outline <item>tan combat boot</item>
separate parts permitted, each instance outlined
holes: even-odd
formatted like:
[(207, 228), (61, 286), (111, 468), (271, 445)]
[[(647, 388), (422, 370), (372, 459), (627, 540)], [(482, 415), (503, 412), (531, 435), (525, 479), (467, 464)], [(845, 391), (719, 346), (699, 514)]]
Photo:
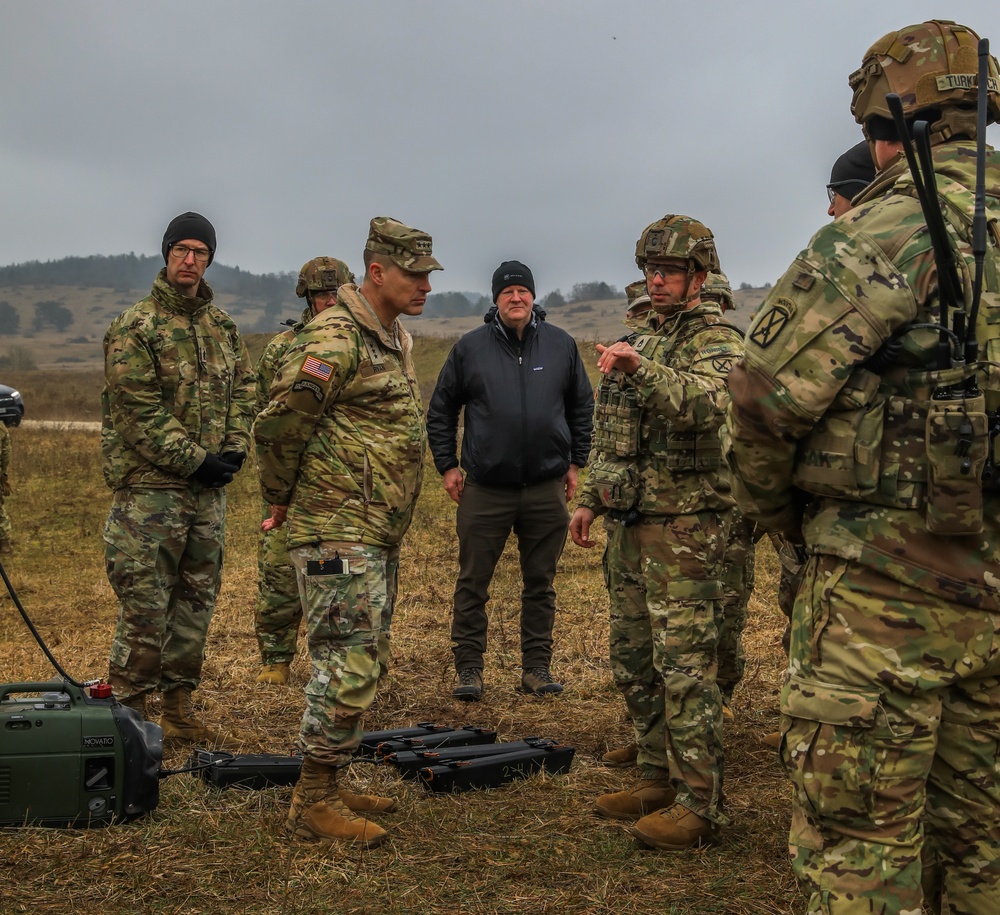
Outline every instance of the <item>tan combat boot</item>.
[(633, 742), (627, 746), (617, 749), (609, 751), (602, 756), (601, 762), (606, 766), (613, 768), (624, 768), (636, 765), (638, 754), (638, 748), (637, 744)]
[(781, 737), (781, 732), (773, 732), (765, 735), (761, 738), (763, 742), (769, 746), (777, 749), (780, 747)]
[(199, 744), (209, 749), (238, 750), (243, 746), (240, 741), (220, 731), (216, 731), (206, 725), (196, 717), (192, 706), (191, 687), (181, 686), (163, 693), (160, 723), (164, 739), (175, 739)]
[(300, 778), (295, 787), (285, 827), (294, 838), (309, 842), (331, 842), (336, 841), (362, 845), (369, 848), (377, 846), (385, 840), (387, 833), (375, 823), (354, 814), (338, 792), (336, 769), (304, 757)]
[(648, 846), (668, 850), (682, 850), (710, 843), (714, 838), (713, 823), (680, 804), (676, 804), (668, 809), (662, 809), (643, 817), (630, 830), (633, 835)]
[(280, 662), (271, 664), (265, 664), (262, 668), (256, 679), (256, 684), (279, 685), (285, 685), (289, 682), (290, 674), (290, 662)]
[(143, 720), (148, 720), (147, 699), (147, 693), (141, 693), (127, 696), (118, 700), (121, 705), (137, 712)]
[(338, 796), (353, 813), (380, 813), (393, 811), (396, 806), (396, 799), (389, 797), (364, 794), (356, 794), (343, 787), (338, 787)]
[(641, 779), (635, 788), (603, 795), (598, 798), (595, 803), (596, 812), (603, 817), (626, 820), (638, 819), (662, 808), (670, 806), (676, 800), (676, 792), (669, 777)]

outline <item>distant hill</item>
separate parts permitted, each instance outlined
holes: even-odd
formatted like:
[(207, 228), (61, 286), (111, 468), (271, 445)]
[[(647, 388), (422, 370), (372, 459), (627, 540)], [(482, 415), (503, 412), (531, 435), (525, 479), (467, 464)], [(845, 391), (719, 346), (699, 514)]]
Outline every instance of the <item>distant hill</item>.
[[(45, 262), (34, 261), (0, 268), (0, 368), (23, 367), (26, 361), (41, 369), (98, 366), (101, 361), (101, 342), (110, 320), (147, 293), (162, 264), (162, 258), (131, 253), (126, 255), (77, 257)], [(242, 333), (271, 335), (281, 330), (281, 321), (299, 317), (303, 302), (294, 296), (295, 273), (258, 275), (221, 264), (211, 264), (205, 277), (215, 291), (217, 304), (234, 318)], [(601, 342), (623, 334), (624, 297), (562, 304), (547, 309), (548, 321), (566, 330), (578, 340)], [(423, 317), (403, 319), (409, 330), (416, 335), (455, 337), (478, 325), (491, 303), (487, 297), (474, 293), (448, 293), (429, 304)], [(736, 290), (737, 308), (729, 317), (744, 329), (767, 289)], [(472, 313), (454, 315), (440, 312), (467, 310)], [(457, 297), (464, 296), (469, 304), (463, 309)]]

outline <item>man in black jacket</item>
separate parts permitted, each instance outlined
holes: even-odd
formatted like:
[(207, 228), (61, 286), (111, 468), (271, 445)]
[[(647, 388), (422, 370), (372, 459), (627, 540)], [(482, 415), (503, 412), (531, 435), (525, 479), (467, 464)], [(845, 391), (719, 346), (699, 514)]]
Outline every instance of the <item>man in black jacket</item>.
[[(449, 495), (458, 505), (459, 572), (455, 590), (452, 641), (459, 682), (452, 696), (470, 702), (481, 699), (487, 630), (486, 600), (494, 570), (512, 529), (517, 537), (523, 581), (521, 619), (522, 691), (538, 695), (558, 694), (564, 688), (551, 676), (552, 634), (555, 612), (553, 580), (568, 528), (567, 502), (574, 497), (579, 469), (585, 465), (591, 445), (593, 392), (575, 342), (565, 331), (544, 323), (544, 312), (534, 307), (535, 286), (531, 271), (519, 261), (506, 261), (494, 272), (492, 284), (494, 307), (485, 315), (484, 326), (465, 334), (453, 348), (440, 373), (428, 410), (427, 430), (434, 461)], [(461, 467), (456, 457), (458, 416), (465, 407)]]

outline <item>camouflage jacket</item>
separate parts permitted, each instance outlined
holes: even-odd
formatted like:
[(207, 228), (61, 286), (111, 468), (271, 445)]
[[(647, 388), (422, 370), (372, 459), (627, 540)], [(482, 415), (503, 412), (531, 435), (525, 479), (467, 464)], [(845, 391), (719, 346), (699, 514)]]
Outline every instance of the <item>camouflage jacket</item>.
[[(742, 507), (768, 529), (805, 542), (808, 550), (858, 561), (896, 580), (967, 605), (1000, 610), (1000, 499), (995, 492), (982, 495), (981, 464), (949, 476), (940, 459), (960, 466), (964, 420), (982, 417), (983, 427), (968, 436), (972, 451), (987, 452), (984, 408), (961, 396), (944, 404), (947, 414), (935, 414), (934, 393), (976, 371), (938, 371), (936, 329), (906, 326), (938, 323), (937, 273), (928, 232), (905, 161), (886, 168), (854, 210), (820, 229), (761, 306), (747, 335), (746, 356), (730, 375), (732, 401), (727, 422), (732, 441), (729, 459), (739, 478), (733, 481)], [(973, 265), (970, 249), (976, 148), (964, 140), (935, 147), (933, 158), (948, 231), (959, 254), (959, 278), (970, 303)], [(1000, 360), (1000, 240), (994, 224), (986, 256), (984, 289), (977, 325), (981, 369), (978, 380), (991, 410), (1000, 404), (997, 370), (987, 371), (986, 360)], [(965, 498), (985, 500), (981, 533), (947, 534), (927, 528), (941, 494), (960, 506)], [(988, 152), (987, 209), (1000, 211), (1000, 154)], [(886, 365), (866, 362), (890, 336), (902, 329), (900, 353)]]
[(355, 284), (340, 286), (337, 302), (306, 325), (288, 349), (271, 386), (270, 402), (254, 423), (262, 495), (271, 504), (288, 505), (288, 547), (330, 540), (389, 546), (399, 543), (408, 527), (422, 480), (425, 439), (422, 404), (412, 362), (412, 339), (397, 321), (391, 334), (385, 330)]
[(255, 377), (244, 345), (233, 320), (211, 303), (212, 289), (202, 282), (198, 297), (184, 297), (166, 281), (164, 269), (159, 272), (150, 294), (114, 319), (104, 338), (105, 384), (102, 394), (102, 442), (103, 470), (108, 487), (184, 488), (195, 484), (188, 479), (209, 453), (234, 450), (249, 453)]
[(726, 377), (733, 363), (743, 354), (741, 333), (722, 319), (721, 309), (715, 303), (703, 302), (658, 324), (659, 315), (651, 311), (640, 322), (634, 319), (624, 322), (633, 332), (632, 345), (640, 354), (640, 366), (632, 376), (617, 373), (601, 378), (595, 408), (595, 446), (591, 456), (592, 469), (582, 487), (577, 502), (599, 513), (605, 510), (599, 493), (602, 465), (622, 460), (601, 449), (598, 436), (602, 392), (614, 384), (633, 391), (640, 416), (636, 456), (624, 459), (633, 466), (638, 485), (636, 507), (643, 515), (686, 514), (704, 510), (727, 509), (733, 505), (726, 468), (721, 461), (719, 434), (728, 400)]
[[(4, 422), (0, 422), (0, 490), (5, 490), (9, 482), (9, 470), (11, 459), (11, 443), (9, 430)], [(3, 493), (0, 491), (0, 500), (3, 500)]]
[(275, 335), (265, 348), (257, 363), (256, 370), (256, 408), (255, 413), (259, 414), (268, 405), (270, 388), (278, 368), (282, 361), (287, 350), (297, 335), (313, 316), (311, 311), (307, 305), (298, 322), (287, 330)]

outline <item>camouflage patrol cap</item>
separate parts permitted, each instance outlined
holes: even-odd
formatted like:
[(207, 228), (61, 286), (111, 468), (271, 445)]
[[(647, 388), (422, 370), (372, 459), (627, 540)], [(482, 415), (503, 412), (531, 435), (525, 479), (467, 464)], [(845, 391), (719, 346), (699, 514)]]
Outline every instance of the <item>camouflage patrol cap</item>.
[(689, 261), (697, 270), (718, 271), (720, 267), (712, 233), (704, 224), (690, 217), (682, 215), (667, 215), (646, 227), (637, 242), (635, 256), (637, 266), (644, 271), (648, 260), (660, 260), (675, 258)]
[[(849, 82), (853, 92), (851, 111), (858, 123), (868, 125), (872, 118), (893, 119), (885, 98), (888, 93), (899, 94), (905, 116), (910, 119), (920, 111), (939, 110), (942, 118), (931, 125), (932, 133), (944, 138), (959, 133), (972, 136), (976, 133), (975, 108), (977, 99), (978, 47), (979, 37), (972, 29), (949, 20), (931, 20), (885, 34), (866, 52), (861, 67), (849, 76)], [(1000, 83), (996, 57), (990, 56), (988, 63), (987, 122), (992, 123), (1000, 119)]]
[(326, 256), (320, 256), (307, 261), (300, 270), (295, 290), (295, 294), (299, 297), (304, 297), (309, 293), (321, 291), (335, 291), (342, 285), (355, 282), (354, 277), (347, 265), (342, 261)]
[(734, 296), (731, 285), (723, 271), (719, 270), (709, 274), (701, 289), (701, 297), (718, 303), (724, 312), (735, 308)]
[(628, 305), (632, 305), (638, 297), (647, 295), (647, 288), (645, 279), (641, 279), (625, 285), (625, 291)]
[(439, 263), (432, 255), (432, 240), (430, 235), (420, 230), (411, 228), (390, 217), (376, 217), (371, 220), (369, 236), (365, 248), (373, 253), (388, 256), (394, 264), (409, 272), (422, 273), (443, 269)]

